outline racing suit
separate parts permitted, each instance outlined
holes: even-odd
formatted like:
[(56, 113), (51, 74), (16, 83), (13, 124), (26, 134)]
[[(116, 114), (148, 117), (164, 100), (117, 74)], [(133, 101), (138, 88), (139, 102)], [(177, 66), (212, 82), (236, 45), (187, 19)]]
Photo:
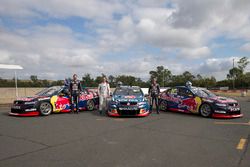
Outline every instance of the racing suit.
[(70, 93), (71, 97), (70, 95), (71, 108), (71, 112), (74, 112), (74, 105), (76, 105), (76, 111), (78, 114), (79, 110), (79, 104), (78, 106), (79, 101), (79, 97), (80, 93), (82, 90), (82, 89), (80, 81), (76, 80), (72, 80), (70, 83)]
[(100, 83), (98, 87), (99, 101), (99, 110), (100, 114), (102, 114), (102, 110), (106, 110), (107, 108), (107, 98), (109, 97), (110, 93), (110, 87), (109, 83), (105, 82), (101, 82), (103, 83)]
[(160, 88), (159, 84), (151, 84), (149, 88), (148, 93), (150, 97), (150, 110), (152, 113), (152, 110), (154, 102), (155, 102), (155, 103), (157, 114), (159, 114), (159, 106), (158, 102), (159, 103), (158, 99), (160, 92)]

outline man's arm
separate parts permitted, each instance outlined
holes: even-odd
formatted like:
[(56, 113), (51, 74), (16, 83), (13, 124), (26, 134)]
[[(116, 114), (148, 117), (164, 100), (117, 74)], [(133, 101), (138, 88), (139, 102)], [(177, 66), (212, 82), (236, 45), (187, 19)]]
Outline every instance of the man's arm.
[(72, 83), (70, 81), (69, 86), (69, 92), (71, 96), (72, 94)]
[(149, 96), (151, 91), (151, 86), (150, 84), (148, 91)]
[(110, 86), (108, 82), (107, 87), (108, 91), (107, 92), (109, 97), (110, 95)]
[(158, 94), (160, 94), (160, 87), (158, 83), (157, 87), (158, 91)]
[(81, 93), (83, 91), (82, 86), (80, 81), (79, 80), (78, 86)]
[(98, 86), (98, 90), (97, 91), (99, 96), (100, 94), (100, 83)]

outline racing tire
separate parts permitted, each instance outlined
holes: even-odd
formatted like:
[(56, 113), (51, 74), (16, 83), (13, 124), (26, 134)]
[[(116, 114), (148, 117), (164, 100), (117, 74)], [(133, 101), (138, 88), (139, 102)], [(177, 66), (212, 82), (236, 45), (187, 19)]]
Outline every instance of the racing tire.
[(162, 111), (167, 111), (168, 107), (167, 101), (162, 101), (164, 100), (160, 101), (159, 106), (159, 110)]
[(95, 104), (93, 100), (88, 100), (87, 103), (87, 110), (89, 111), (93, 111), (95, 107)]
[(39, 106), (39, 111), (42, 116), (47, 116), (51, 114), (52, 112), (52, 105), (48, 102), (41, 102)]
[(211, 117), (211, 116), (213, 112), (212, 108), (209, 104), (205, 103), (200, 106), (200, 110), (198, 111), (200, 111), (200, 115), (207, 118), (210, 117)]

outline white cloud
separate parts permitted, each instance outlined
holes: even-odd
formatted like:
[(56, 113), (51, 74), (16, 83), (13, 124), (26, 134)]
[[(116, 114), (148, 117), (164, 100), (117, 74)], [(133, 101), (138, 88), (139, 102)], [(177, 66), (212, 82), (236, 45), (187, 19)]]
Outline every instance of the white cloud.
[(250, 43), (248, 43), (244, 44), (242, 47), (241, 45), (241, 50), (245, 51), (250, 52)]
[(8, 51), (4, 50), (0, 50), (0, 64), (6, 63), (10, 63), (11, 59), (10, 53)]
[(171, 48), (186, 47), (193, 47), (198, 46), (202, 44), (202, 40), (200, 32), (192, 30), (182, 29), (175, 29), (171, 27), (166, 25), (166, 26), (157, 25), (153, 20), (149, 19), (142, 19), (137, 26), (137, 32), (140, 36), (142, 40), (146, 42), (159, 47), (164, 48), (173, 47)]
[(157, 23), (160, 24), (166, 24), (168, 22), (169, 18), (175, 10), (176, 9), (170, 9), (159, 7), (151, 8), (153, 7), (147, 8), (139, 8), (134, 11), (134, 17), (138, 20), (144, 19), (144, 18), (152, 20)]
[[(17, 2), (12, 0), (1, 0), (0, 15), (3, 16), (10, 16), (15, 18), (24, 17), (43, 17), (43, 15), (47, 15), (50, 17), (62, 18), (74, 16), (78, 16), (90, 19), (111, 19), (114, 13), (123, 11), (124, 6), (119, 3), (119, 1), (111, 0), (109, 1), (95, 0), (87, 1), (89, 0), (76, 0), (72, 1), (64, 0), (57, 1), (59, 0), (46, 1), (40, 0), (36, 1), (30, 0), (21, 0)], [(109, 4), (112, 3), (112, 5)]]
[(196, 48), (193, 49), (187, 48), (182, 49), (180, 53), (180, 56), (184, 58), (198, 59), (199, 58), (205, 58), (209, 56), (210, 56), (211, 52), (209, 48), (205, 46), (204, 47)]
[[(249, 10), (250, 6), (250, 1), (240, 0), (225, 0), (221, 1), (213, 0), (208, 1), (192, 0), (173, 0), (169, 1), (161, 0), (144, 0), (130, 1), (110, 0), (106, 1), (98, 0), (85, 1), (81, 0), (76, 0), (72, 1), (62, 0), (43, 1), (21, 0), (17, 1), (11, 0), (2, 0), (0, 8), (0, 55), (0, 62), (9, 62), (19, 64), (25, 67), (24, 72), (26, 74), (33, 72), (45, 77), (55, 77), (59, 78), (67, 75), (71, 75), (71, 71), (82, 73), (90, 73), (96, 75), (102, 72), (122, 74), (124, 73), (144, 77), (148, 76), (148, 71), (153, 69), (159, 65), (163, 65), (169, 68), (174, 73), (181, 73), (186, 70), (193, 71), (201, 71), (203, 74), (212, 73), (224, 79), (231, 60), (225, 53), (216, 53), (220, 49), (214, 39), (221, 37), (229, 40), (249, 41), (250, 37), (250, 24), (249, 20), (250, 16)], [(63, 22), (65, 18), (69, 19), (75, 16), (83, 19), (87, 22), (82, 23), (82, 29), (78, 32), (74, 31), (74, 25), (69, 25)], [(239, 48), (245, 51), (250, 51), (250, 44), (248, 42)], [(196, 59), (192, 66), (187, 67), (187, 61), (192, 61), (189, 59)], [(176, 62), (176, 55), (181, 57), (182, 61)], [(226, 42), (222, 42), (219, 46), (228, 47)], [(60, 18), (60, 23), (50, 21)], [(215, 53), (217, 57), (215, 59), (211, 53)], [(110, 55), (114, 55), (114, 59), (110, 59)], [(127, 58), (121, 58), (120, 53)]]

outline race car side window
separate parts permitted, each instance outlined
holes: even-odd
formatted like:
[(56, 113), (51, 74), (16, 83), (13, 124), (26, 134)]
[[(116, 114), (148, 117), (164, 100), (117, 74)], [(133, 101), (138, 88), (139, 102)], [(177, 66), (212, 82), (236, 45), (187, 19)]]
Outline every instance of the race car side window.
[(168, 89), (166, 92), (167, 94), (176, 95), (177, 95), (177, 88), (170, 88), (172, 89)]
[(184, 88), (179, 88), (178, 91), (178, 95), (182, 96), (186, 96), (193, 97), (193, 93), (188, 89)]

